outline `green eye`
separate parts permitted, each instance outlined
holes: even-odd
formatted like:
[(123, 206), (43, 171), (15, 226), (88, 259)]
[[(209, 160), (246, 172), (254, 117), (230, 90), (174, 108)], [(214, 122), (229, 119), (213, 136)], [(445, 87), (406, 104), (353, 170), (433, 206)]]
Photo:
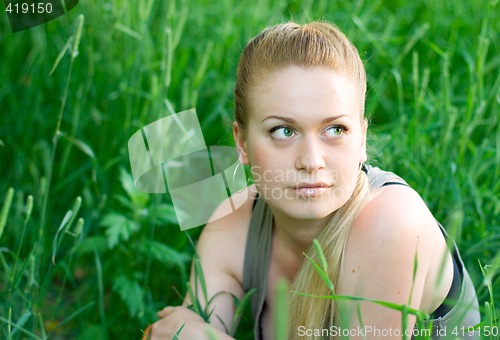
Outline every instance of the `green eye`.
[(272, 136), (277, 139), (285, 139), (293, 137), (295, 133), (293, 129), (289, 127), (284, 126), (280, 126), (273, 128), (270, 132)]
[(283, 134), (287, 137), (291, 137), (293, 134), (293, 130), (292, 130), (289, 128), (283, 128)]
[(326, 135), (335, 137), (343, 135), (346, 130), (347, 132), (347, 128), (343, 126), (339, 125), (335, 125), (337, 126), (332, 126), (328, 128), (325, 132)]
[(341, 135), (343, 132), (343, 130), (339, 127), (334, 127), (332, 130), (335, 135)]

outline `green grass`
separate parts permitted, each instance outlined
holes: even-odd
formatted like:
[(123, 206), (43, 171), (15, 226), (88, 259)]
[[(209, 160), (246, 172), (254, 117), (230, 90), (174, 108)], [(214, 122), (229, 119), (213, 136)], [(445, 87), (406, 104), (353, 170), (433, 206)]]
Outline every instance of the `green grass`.
[[(371, 116), (370, 153), (371, 162), (401, 175), (421, 194), (435, 215), (455, 237), (478, 291), (483, 319), (493, 325), (500, 301), (500, 276), (498, 272), (500, 241), (500, 154), (499, 110), (500, 104), (500, 6), (497, 0), (461, 1), (347, 1), (271, 0), (210, 2), (206, 1), (83, 1), (68, 14), (45, 25), (12, 35), (5, 12), (0, 18), (0, 204), (5, 207), (0, 216), (0, 322), (0, 338), (114, 338), (125, 335), (138, 338), (146, 325), (155, 320), (154, 313), (165, 305), (180, 303), (174, 288), (184, 294), (192, 248), (185, 234), (178, 229), (169, 196), (141, 194), (131, 182), (127, 150), (127, 139), (141, 127), (170, 113), (196, 107), (208, 145), (232, 145), (232, 89), (238, 56), (247, 40), (266, 26), (292, 18), (297, 21), (325, 19), (336, 23), (354, 41), (367, 65), (369, 87), (366, 112)], [(79, 15), (83, 16), (80, 42), (75, 37), (80, 22)], [(196, 238), (200, 228), (188, 232)]]

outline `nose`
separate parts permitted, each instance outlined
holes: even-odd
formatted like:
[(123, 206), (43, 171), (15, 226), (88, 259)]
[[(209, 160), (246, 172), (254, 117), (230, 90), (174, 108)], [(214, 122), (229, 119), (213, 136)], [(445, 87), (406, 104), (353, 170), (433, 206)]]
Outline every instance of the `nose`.
[(304, 137), (300, 144), (298, 148), (298, 155), (296, 159), (296, 166), (297, 170), (304, 170), (311, 174), (325, 167), (325, 161), (322, 149), (320, 143), (312, 137)]

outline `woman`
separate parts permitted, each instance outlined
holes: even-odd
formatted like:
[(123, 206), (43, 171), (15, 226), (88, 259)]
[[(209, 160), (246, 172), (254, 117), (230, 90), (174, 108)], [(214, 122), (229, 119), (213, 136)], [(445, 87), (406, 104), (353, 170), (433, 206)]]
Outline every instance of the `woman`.
[[(274, 288), (277, 281), (284, 278), (291, 283), (291, 290), (316, 295), (345, 295), (385, 301), (415, 309), (431, 315), (433, 337), (467, 337), (466, 328), (480, 322), (474, 287), (455, 247), (448, 251), (447, 237), (418, 194), (396, 175), (365, 165), (367, 120), (364, 116), (366, 76), (363, 64), (356, 49), (337, 28), (327, 23), (313, 22), (302, 26), (290, 23), (269, 27), (248, 43), (240, 59), (235, 88), (235, 121), (233, 125), (234, 138), (243, 163), (250, 165), (254, 179), (250, 200), (235, 212), (206, 226), (197, 245), (210, 297), (216, 295), (210, 306), (213, 311), (210, 325), (186, 307), (167, 307), (159, 312), (160, 320), (153, 325), (152, 339), (169, 338), (185, 323), (180, 338), (203, 339), (210, 332), (220, 339), (229, 338), (224, 329), (230, 328), (235, 311), (231, 294), (216, 294), (222, 291), (231, 293), (240, 298), (251, 288), (259, 289), (252, 299), (255, 339), (273, 339)], [(418, 334), (415, 315), (409, 315), (403, 324), (402, 312), (368, 301), (320, 299), (291, 294), (289, 338), (330, 337), (348, 334), (350, 338), (402, 338), (402, 332)], [(334, 287), (328, 287), (309, 261), (305, 261), (304, 253), (320, 262), (312, 243), (317, 238), (328, 263), (327, 274)]]

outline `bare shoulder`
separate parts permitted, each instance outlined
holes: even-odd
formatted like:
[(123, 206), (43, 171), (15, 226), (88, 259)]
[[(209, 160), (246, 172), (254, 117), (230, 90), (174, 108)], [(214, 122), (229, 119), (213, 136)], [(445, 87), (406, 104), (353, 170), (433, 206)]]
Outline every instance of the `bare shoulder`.
[[(408, 242), (417, 240), (425, 244), (434, 237), (439, 236), (442, 238), (437, 222), (425, 203), (418, 193), (410, 187), (402, 185), (393, 185), (375, 189), (373, 197), (361, 210), (353, 225), (352, 231), (356, 236), (361, 233), (375, 245), (380, 245), (392, 240), (397, 240), (396, 245), (401, 245), (402, 248), (407, 248)], [(432, 245), (428, 243), (428, 248), (432, 249)]]
[[(432, 289), (442, 261), (448, 253), (445, 240), (434, 217), (418, 193), (409, 187), (401, 185), (392, 185), (376, 189), (373, 196), (361, 210), (351, 228), (346, 247), (340, 283), (341, 293), (359, 295), (400, 303), (406, 303), (409, 296), (413, 296), (412, 306), (427, 309), (436, 303), (429, 293)], [(409, 294), (413, 290), (413, 295)]]

